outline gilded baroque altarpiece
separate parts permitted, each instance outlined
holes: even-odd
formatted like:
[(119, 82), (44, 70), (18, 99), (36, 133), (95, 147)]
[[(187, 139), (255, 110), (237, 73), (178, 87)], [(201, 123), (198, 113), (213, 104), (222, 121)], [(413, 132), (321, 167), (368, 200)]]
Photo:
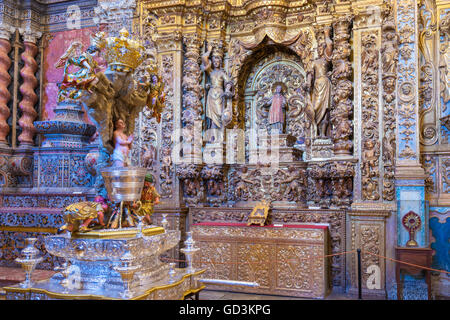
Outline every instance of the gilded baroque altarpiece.
[[(0, 215), (3, 256), (10, 262), (18, 252), (8, 246), (6, 238), (21, 239), (21, 232), (38, 232), (39, 236), (52, 233), (61, 222), (60, 207), (92, 197), (95, 186), (90, 159), (95, 159), (95, 149), (88, 145), (68, 152), (55, 148), (45, 148), (33, 125), (33, 121), (52, 119), (57, 84), (47, 66), (62, 38), (78, 37), (87, 40), (103, 24), (106, 32), (116, 35), (123, 26), (129, 29), (133, 38), (141, 42), (147, 55), (142, 68), (137, 69), (134, 77), (148, 76), (146, 67), (157, 66), (165, 97), (160, 123), (147, 108), (140, 113), (135, 125), (135, 141), (132, 151), (133, 162), (152, 171), (162, 201), (154, 213), (157, 224), (167, 212), (172, 228), (183, 231), (193, 222), (244, 222), (254, 206), (262, 200), (270, 201), (273, 221), (284, 223), (329, 223), (331, 254), (360, 248), (384, 256), (393, 256), (393, 246), (402, 244), (405, 231), (398, 219), (412, 209), (426, 222), (417, 235), (420, 246), (432, 246), (438, 253), (446, 250), (440, 236), (448, 227), (450, 149), (448, 143), (449, 127), (449, 59), (450, 5), (448, 1), (414, 0), (165, 0), (77, 1), (81, 17), (78, 29), (68, 30), (67, 2), (50, 0), (23, 7), (6, 0), (1, 2), (0, 55), (0, 161), (2, 210)], [(356, 287), (356, 256), (335, 256), (330, 261), (330, 285), (343, 289)], [(394, 263), (363, 254), (363, 267), (378, 265), (382, 274), (381, 287), (371, 293), (391, 292), (394, 281)], [(275, 167), (271, 161), (269, 150), (278, 155)], [(54, 263), (48, 255), (43, 266), (48, 268)], [(279, 130), (276, 141), (269, 138), (273, 130)], [(435, 267), (445, 269), (445, 257)], [(180, 258), (177, 247), (170, 255)]]

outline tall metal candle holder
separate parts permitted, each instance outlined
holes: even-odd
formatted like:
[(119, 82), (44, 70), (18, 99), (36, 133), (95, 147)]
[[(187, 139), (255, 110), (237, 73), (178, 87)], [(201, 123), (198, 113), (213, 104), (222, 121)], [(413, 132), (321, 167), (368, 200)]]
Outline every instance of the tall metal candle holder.
[(130, 251), (127, 244), (125, 254), (121, 257), (120, 261), (120, 265), (114, 268), (118, 272), (119, 272), (121, 276), (124, 283), (124, 291), (121, 296), (126, 299), (131, 299), (132, 295), (130, 284), (134, 277), (134, 275), (139, 268), (139, 265), (132, 265), (135, 258)]
[(195, 254), (195, 253), (200, 249), (195, 247), (195, 242), (192, 237), (192, 231), (185, 233), (187, 234), (187, 238), (185, 242), (185, 247), (180, 250), (181, 252), (185, 254), (187, 262), (187, 271), (188, 273), (192, 273), (194, 272), (193, 263), (193, 258)]
[(16, 258), (15, 261), (21, 265), (25, 272), (25, 280), (21, 283), (21, 287), (25, 288), (29, 288), (32, 286), (31, 275), (37, 264), (39, 263), (44, 259), (41, 257), (36, 257), (39, 252), (39, 250), (35, 248), (34, 244), (37, 240), (37, 238), (26, 238), (25, 241), (27, 245), (21, 253), (22, 257)]

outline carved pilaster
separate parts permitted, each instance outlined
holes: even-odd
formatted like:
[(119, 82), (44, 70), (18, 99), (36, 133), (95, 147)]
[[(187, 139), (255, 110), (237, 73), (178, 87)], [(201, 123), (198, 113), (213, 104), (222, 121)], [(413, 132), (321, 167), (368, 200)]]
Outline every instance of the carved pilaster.
[(183, 157), (184, 161), (197, 163), (201, 163), (201, 126), (202, 106), (201, 99), (203, 95), (203, 89), (200, 84), (202, 75), (200, 67), (200, 54), (201, 40), (198, 33), (188, 34), (183, 37), (183, 42), (185, 45), (185, 58), (183, 67), (184, 73), (182, 84), (183, 95), (182, 110), (182, 117)]
[(384, 169), (383, 182), (383, 189), (382, 194), (383, 200), (392, 201), (395, 199), (395, 193), (394, 170), (396, 154), (396, 136), (395, 132), (396, 116), (395, 112), (396, 96), (396, 87), (398, 55), (398, 37), (392, 15), (389, 15), (384, 21), (382, 29), (382, 43), (381, 50), (382, 72), (383, 104), (384, 102), (383, 122), (384, 136), (382, 142), (382, 155)]
[[(349, 211), (349, 229), (348, 246), (349, 250), (362, 249), (361, 257), (362, 271), (362, 285), (363, 293), (374, 295), (385, 295), (386, 261), (380, 256), (386, 256), (386, 220), (389, 215), (389, 211), (355, 211)], [(357, 254), (347, 255), (350, 277), (350, 292), (355, 293), (357, 286)]]
[(416, 239), (419, 247), (428, 247), (428, 213), (425, 207), (425, 173), (420, 163), (420, 150), (419, 146), (420, 128), (419, 101), (419, 87), (420, 71), (418, 63), (419, 59), (418, 14), (418, 0), (397, 0), (396, 16), (399, 39), (399, 59), (397, 69), (397, 116), (396, 129), (397, 139), (395, 167), (396, 191), (398, 203), (397, 222), (398, 246), (405, 246), (409, 234), (402, 224), (403, 217), (411, 211), (420, 216), (423, 225), (417, 230)]
[(379, 62), (379, 52), (378, 48), (379, 36), (379, 31), (366, 31), (361, 34), (361, 102), (362, 107), (361, 114), (361, 146), (362, 150), (361, 157), (361, 173), (362, 195), (362, 200), (380, 200), (379, 183), (380, 174), (379, 163), (380, 150), (379, 131), (379, 78), (378, 74)]
[(351, 52), (350, 43), (350, 29), (353, 18), (349, 15), (337, 18), (333, 25), (334, 35), (334, 47), (332, 59), (333, 69), (331, 74), (331, 78), (334, 88), (335, 93), (333, 97), (333, 107), (330, 114), (332, 126), (332, 134), (334, 142), (334, 151), (335, 155), (351, 155), (353, 146), (351, 138), (353, 133), (352, 121), (351, 120), (353, 113), (353, 106), (351, 98), (352, 94), (352, 84), (351, 80), (352, 74), (352, 66), (349, 60)]

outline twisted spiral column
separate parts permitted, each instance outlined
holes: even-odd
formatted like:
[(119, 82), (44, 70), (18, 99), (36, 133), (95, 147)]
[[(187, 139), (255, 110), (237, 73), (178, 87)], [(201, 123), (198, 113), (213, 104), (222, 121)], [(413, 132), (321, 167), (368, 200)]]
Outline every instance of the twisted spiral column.
[(38, 97), (34, 91), (37, 86), (38, 81), (35, 75), (38, 68), (38, 65), (35, 59), (38, 49), (35, 43), (25, 41), (24, 44), (25, 50), (22, 54), (21, 57), (24, 62), (24, 67), (21, 69), (20, 74), (22, 76), (23, 82), (19, 89), (23, 97), (19, 105), (20, 110), (22, 111), (22, 115), (18, 122), (22, 131), (18, 138), (21, 145), (33, 145), (33, 140), (36, 130), (33, 124), (33, 122), (36, 118), (38, 114), (34, 108), (35, 105), (38, 100)]
[(7, 104), (11, 97), (8, 87), (11, 81), (11, 78), (8, 72), (11, 65), (11, 60), (8, 54), (11, 50), (11, 46), (10, 41), (6, 39), (0, 38), (0, 144), (6, 144), (6, 138), (10, 130), (9, 126), (7, 121), (10, 115), (10, 111)]

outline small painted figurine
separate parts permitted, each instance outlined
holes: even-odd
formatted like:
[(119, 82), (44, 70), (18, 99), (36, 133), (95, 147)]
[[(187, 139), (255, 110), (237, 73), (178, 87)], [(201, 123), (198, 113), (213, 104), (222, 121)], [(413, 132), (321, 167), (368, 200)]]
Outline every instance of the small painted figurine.
[(112, 156), (113, 167), (127, 167), (130, 163), (129, 155), (131, 147), (133, 140), (133, 135), (127, 136), (124, 131), (125, 129), (125, 123), (122, 119), (116, 120), (115, 126), (116, 128), (113, 135), (114, 146), (114, 150)]
[(153, 176), (150, 173), (145, 176), (144, 186), (141, 195), (141, 200), (142, 205), (137, 214), (144, 217), (144, 221), (150, 225), (152, 223), (151, 216), (154, 211), (154, 205), (158, 204), (160, 200), (160, 196), (153, 184), (154, 182)]
[(161, 79), (161, 77), (154, 73), (150, 75), (151, 79), (150, 86), (150, 92), (147, 98), (147, 105), (149, 109), (153, 110), (156, 119), (159, 124), (161, 120), (161, 114), (164, 107), (165, 98), (164, 85)]
[(104, 220), (104, 214), (108, 207), (104, 198), (100, 196), (96, 196), (94, 201), (79, 202), (70, 205), (65, 208), (64, 213), (64, 221), (67, 223), (58, 229), (57, 233), (60, 234), (66, 231), (73, 232), (84, 232), (89, 231), (89, 225), (94, 219), (98, 219), (98, 224), (105, 227)]
[[(93, 59), (99, 50), (96, 46), (91, 46), (83, 53), (81, 53), (82, 43), (78, 41), (74, 41), (54, 66), (58, 68), (64, 67), (64, 77), (62, 82), (59, 86), (58, 101), (60, 102), (67, 98), (72, 99), (77, 99), (80, 97), (83, 90), (90, 92), (92, 87), (99, 81), (95, 74), (95, 70), (99, 64)], [(78, 68), (77, 71), (69, 72), (69, 68), (70, 66)]]

